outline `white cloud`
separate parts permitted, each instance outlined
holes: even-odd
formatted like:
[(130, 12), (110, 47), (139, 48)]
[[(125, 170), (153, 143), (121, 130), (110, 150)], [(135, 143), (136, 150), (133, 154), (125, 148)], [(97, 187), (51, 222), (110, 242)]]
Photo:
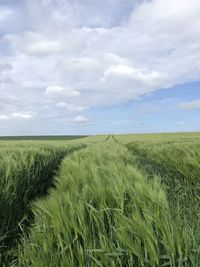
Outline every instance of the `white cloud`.
[(198, 100), (195, 100), (187, 102), (183, 102), (178, 105), (179, 108), (182, 109), (187, 110), (200, 109), (200, 100), (196, 99)]
[(68, 97), (66, 98), (71, 97), (76, 97), (80, 95), (80, 93), (72, 88), (70, 87), (66, 87), (68, 86), (64, 87), (55, 85), (53, 86), (48, 86), (45, 91), (45, 93), (49, 98), (54, 99), (62, 99)]
[(36, 115), (36, 113), (28, 111), (24, 111), (22, 112), (14, 112), (6, 115), (4, 114), (0, 114), (0, 120), (4, 120), (19, 119), (31, 119), (35, 117)]
[(102, 63), (97, 59), (89, 57), (76, 57), (76, 58), (65, 60), (60, 61), (62, 62), (58, 62), (57, 66), (58, 68), (61, 67), (64, 71), (64, 72), (68, 74), (68, 73), (72, 75), (77, 74), (77, 76), (80, 75), (82, 76), (91, 72), (98, 72), (99, 69), (100, 71), (102, 67)]
[(66, 107), (67, 109), (68, 105), (66, 102), (60, 102), (56, 103), (57, 108), (58, 107), (65, 108)]
[(73, 122), (80, 124), (83, 124), (88, 122), (88, 119), (86, 117), (80, 116), (76, 116), (73, 120)]
[[(25, 20), (16, 20), (19, 24), (16, 31), (9, 31), (14, 23), (7, 28), (8, 19), (3, 25), (4, 32), (8, 29), (4, 36), (0, 37), (0, 46), (1, 50), (0, 61), (0, 81), (1, 111), (2, 115), (6, 114), (19, 113), (23, 110), (33, 110), (41, 120), (45, 116), (43, 112), (51, 112), (51, 116), (57, 118), (66, 118), (65, 114), (70, 113), (68, 118), (70, 122), (71, 114), (85, 109), (115, 105), (134, 100), (159, 90), (178, 84), (198, 80), (200, 76), (200, 0), (163, 0), (141, 1), (133, 8), (133, 0), (112, 0), (92, 1), (89, 6), (86, 1), (58, 1), (50, 0), (46, 1), (32, 0), (18, 7), (16, 13), (20, 11), (27, 23), (21, 23)], [(0, 19), (9, 15), (2, 15), (7, 8), (0, 9)], [(187, 105), (183, 103), (182, 108), (192, 105), (198, 108), (198, 102)], [(7, 95), (15, 95), (17, 100), (8, 99)]]
[[(195, 0), (182, 4), (180, 0), (171, 0), (169, 5), (163, 0), (148, 1), (142, 2), (131, 13), (130, 18), (126, 17), (127, 21), (114, 27), (104, 26), (91, 28), (74, 13), (74, 6), (67, 2), (55, 5), (53, 1), (42, 2), (38, 1), (31, 1), (29, 12), (31, 17), (32, 29), (17, 36), (7, 38), (8, 42), (16, 44), (16, 53), (10, 59), (14, 68), (6, 75), (14, 78), (19, 86), (32, 88), (32, 94), (40, 98), (34, 88), (46, 87), (46, 94), (51, 101), (65, 102), (67, 97), (79, 96), (70, 103), (74, 106), (106, 106), (120, 103), (136, 99), (141, 96), (183, 82), (198, 79), (200, 72), (200, 45), (200, 41), (197, 37), (200, 23), (200, 19), (197, 14), (200, 9), (199, 1)], [(82, 3), (78, 1), (78, 8), (83, 8), (85, 15), (90, 16), (89, 12)], [(182, 25), (186, 18), (187, 24), (183, 32), (178, 25)], [(122, 7), (127, 7), (125, 2)], [(99, 5), (95, 1), (94, 5)], [(62, 84), (62, 86), (55, 85)]]
[(61, 53), (64, 49), (62, 45), (59, 41), (48, 38), (45, 36), (39, 33), (35, 32), (26, 32), (22, 37), (18, 45), (21, 52), (27, 54), (31, 56), (47, 56), (53, 54)]
[(110, 77), (116, 80), (121, 79), (130, 79), (135, 82), (136, 82), (145, 86), (153, 86), (157, 87), (158, 86), (162, 86), (163, 82), (166, 81), (166, 74), (159, 73), (159, 72), (154, 70), (150, 72), (145, 71), (137, 69), (134, 68), (126, 65), (113, 65), (106, 70), (104, 76), (104, 80), (106, 80), (110, 78)]
[(57, 102), (56, 105), (56, 107), (63, 108), (65, 108), (69, 111), (74, 112), (79, 111), (83, 111), (89, 108), (85, 106), (86, 107), (80, 106), (76, 106), (72, 104), (69, 104), (65, 102)]
[(31, 112), (27, 111), (29, 112), (15, 112), (11, 114), (12, 119), (13, 118), (22, 119), (31, 119), (35, 117), (37, 115), (35, 113)]

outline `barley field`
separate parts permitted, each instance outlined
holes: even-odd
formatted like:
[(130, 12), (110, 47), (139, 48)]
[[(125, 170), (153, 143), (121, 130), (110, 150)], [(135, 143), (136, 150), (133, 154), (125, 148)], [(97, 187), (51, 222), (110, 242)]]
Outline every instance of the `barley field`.
[(127, 267), (196, 267), (200, 266), (200, 133), (176, 133), (172, 134), (116, 135), (89, 136), (70, 138), (56, 138), (0, 139), (0, 145), (0, 244), (0, 266), (22, 267)]

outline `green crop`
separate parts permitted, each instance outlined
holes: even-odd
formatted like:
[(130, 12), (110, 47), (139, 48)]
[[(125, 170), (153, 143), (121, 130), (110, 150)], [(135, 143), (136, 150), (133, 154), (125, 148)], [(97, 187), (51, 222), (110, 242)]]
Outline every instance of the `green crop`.
[(0, 253), (1, 257), (0, 264), (2, 266), (9, 259), (11, 251), (20, 236), (22, 227), (29, 226), (34, 217), (29, 204), (35, 199), (43, 196), (47, 194), (49, 188), (54, 185), (53, 177), (58, 169), (61, 161), (66, 155), (81, 147), (79, 146), (69, 146), (65, 148), (48, 146), (24, 147), (13, 146), (12, 149), (4, 147), (0, 149), (0, 192), (1, 190), (0, 199), (0, 212), (1, 216), (0, 225)]
[(150, 267), (195, 267), (200, 266), (200, 139), (199, 133), (183, 133), (179, 134), (108, 136), (87, 137), (71, 141), (58, 140), (54, 141), (10, 141), (0, 142), (0, 188), (1, 192), (0, 201), (0, 213), (2, 217), (0, 222), (1, 266), (22, 267)]
[(198, 238), (195, 234), (195, 230), (187, 223), (181, 221), (181, 215), (174, 216), (166, 190), (165, 185), (157, 174), (149, 178), (148, 174), (139, 169), (137, 159), (125, 147), (110, 140), (101, 144), (92, 145), (85, 149), (75, 153), (63, 161), (60, 172), (57, 178), (57, 186), (46, 199), (36, 202), (33, 208), (35, 216), (35, 222), (29, 235), (23, 238), (17, 252), (19, 260), (17, 266), (43, 267), (48, 266), (82, 266), (86, 267), (101, 266), (143, 266), (147, 267), (166, 266), (196, 266), (200, 265), (199, 256)]

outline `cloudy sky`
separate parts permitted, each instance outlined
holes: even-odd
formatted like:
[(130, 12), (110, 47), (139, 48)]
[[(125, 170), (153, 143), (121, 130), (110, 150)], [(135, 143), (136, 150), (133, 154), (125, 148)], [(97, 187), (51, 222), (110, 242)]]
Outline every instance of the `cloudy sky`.
[(200, 0), (194, 0), (56, 0), (0, 0), (0, 135), (80, 134), (154, 132), (185, 131), (200, 131)]

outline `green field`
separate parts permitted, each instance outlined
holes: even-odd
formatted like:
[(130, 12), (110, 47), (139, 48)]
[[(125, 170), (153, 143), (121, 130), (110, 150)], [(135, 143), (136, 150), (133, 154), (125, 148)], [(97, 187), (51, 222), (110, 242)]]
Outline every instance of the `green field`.
[(0, 217), (0, 266), (5, 267), (80, 267), (158, 267), (162, 266), (179, 267), (200, 267), (200, 133), (175, 133), (173, 134), (112, 135), (64, 137), (12, 138), (0, 140)]

